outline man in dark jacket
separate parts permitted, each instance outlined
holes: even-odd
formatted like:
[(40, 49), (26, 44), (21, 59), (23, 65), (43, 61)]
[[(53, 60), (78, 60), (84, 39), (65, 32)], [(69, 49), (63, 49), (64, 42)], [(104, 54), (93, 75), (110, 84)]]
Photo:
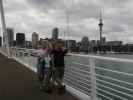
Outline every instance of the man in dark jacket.
[(58, 42), (55, 44), (55, 46), (51, 52), (52, 57), (53, 71), (53, 76), (52, 76), (54, 81), (56, 81), (59, 87), (58, 89), (58, 93), (62, 93), (65, 88), (65, 86), (63, 84), (63, 80), (65, 68), (64, 57), (67, 52), (67, 51), (62, 45), (62, 43)]

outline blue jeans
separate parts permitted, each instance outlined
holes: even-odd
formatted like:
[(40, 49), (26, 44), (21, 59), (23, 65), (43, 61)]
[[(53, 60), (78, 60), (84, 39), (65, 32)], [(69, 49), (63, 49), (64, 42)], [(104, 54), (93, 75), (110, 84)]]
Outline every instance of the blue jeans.
[(43, 81), (44, 80), (45, 72), (46, 68), (45, 70), (45, 61), (40, 61), (38, 58), (37, 71), (38, 75), (38, 79), (39, 81)]

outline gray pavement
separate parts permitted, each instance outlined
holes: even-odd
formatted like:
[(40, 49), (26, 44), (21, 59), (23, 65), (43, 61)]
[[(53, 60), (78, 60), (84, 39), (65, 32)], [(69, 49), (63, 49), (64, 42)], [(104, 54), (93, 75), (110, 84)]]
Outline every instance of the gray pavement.
[(7, 58), (0, 54), (0, 100), (78, 100), (77, 98), (73, 96), (68, 92), (67, 92), (63, 95), (58, 95), (55, 91), (51, 94), (47, 94), (44, 92), (39, 90), (37, 79), (37, 78), (36, 74), (24, 66), (15, 61), (11, 59), (7, 59)]

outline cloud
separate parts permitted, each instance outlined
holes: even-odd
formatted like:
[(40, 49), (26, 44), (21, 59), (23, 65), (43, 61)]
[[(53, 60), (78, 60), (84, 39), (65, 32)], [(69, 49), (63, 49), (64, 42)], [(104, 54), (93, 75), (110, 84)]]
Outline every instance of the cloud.
[(6, 22), (8, 27), (13, 27), (15, 30), (15, 32), (23, 32), (27, 33), (27, 38), (31, 38), (31, 33), (35, 31), (39, 33), (41, 37), (42, 36), (50, 36), (51, 34), (51, 30), (55, 27), (59, 27), (60, 31), (60, 37), (67, 36), (69, 35), (64, 35), (64, 31), (66, 31), (66, 20), (68, 15), (70, 23), (69, 21), (70, 28), (69, 37), (80, 40), (82, 36), (87, 36), (91, 39), (99, 39), (99, 29), (98, 25), (99, 21), (99, 14), (102, 7), (102, 9), (104, 26), (103, 27), (103, 35), (107, 37), (107, 40), (123, 40), (127, 42), (131, 41), (133, 36), (133, 28), (132, 30), (133, 24), (133, 20), (132, 22), (133, 14), (132, 9), (133, 1), (131, 0), (109, 0), (111, 1), (105, 0), (72, 0), (68, 2), (68, 0), (4, 0), (5, 13), (6, 17)]

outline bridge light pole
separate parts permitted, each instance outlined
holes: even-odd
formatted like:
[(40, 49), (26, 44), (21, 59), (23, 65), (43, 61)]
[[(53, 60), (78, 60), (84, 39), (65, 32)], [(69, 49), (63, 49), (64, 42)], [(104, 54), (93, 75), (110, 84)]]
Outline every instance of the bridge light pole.
[(8, 57), (10, 57), (10, 52), (9, 48), (8, 35), (6, 29), (5, 17), (4, 13), (3, 0), (0, 0), (0, 7), (1, 19), (2, 25), (3, 37), (4, 41), (3, 39), (3, 45), (6, 49)]

